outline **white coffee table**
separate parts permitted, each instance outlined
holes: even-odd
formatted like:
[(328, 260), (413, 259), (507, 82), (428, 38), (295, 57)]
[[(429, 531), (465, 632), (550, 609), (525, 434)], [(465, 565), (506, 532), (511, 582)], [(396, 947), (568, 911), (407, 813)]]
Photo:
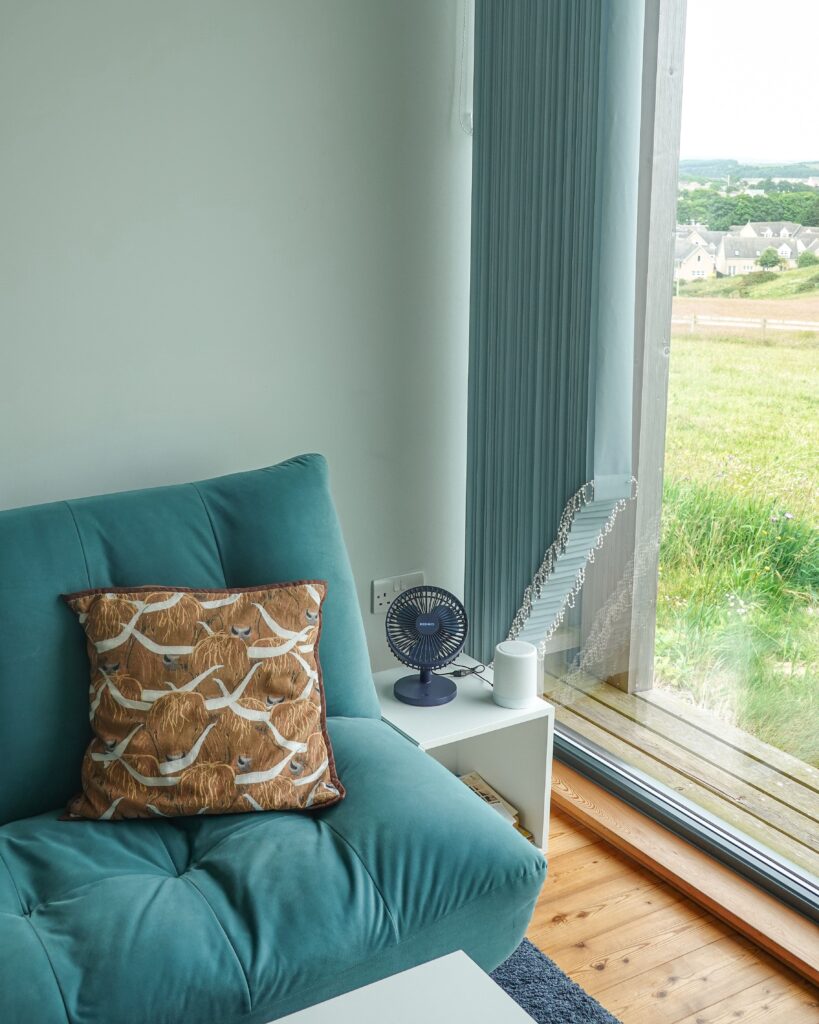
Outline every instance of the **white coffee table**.
[(276, 1024), (532, 1024), (532, 1019), (508, 996), (461, 950), (280, 1019)]
[[(523, 826), (532, 832), (536, 845), (545, 851), (548, 841), (554, 723), (554, 706), (539, 698), (525, 709), (506, 709), (493, 703), (491, 685), (472, 675), (455, 679), (458, 695), (450, 703), (437, 707), (414, 707), (398, 701), (393, 694), (394, 683), (411, 670), (398, 666), (373, 675), (383, 720), (457, 775), (476, 771), (503, 797), (519, 810)], [(456, 659), (460, 665), (478, 665), (474, 660), (463, 654)], [(493, 671), (486, 669), (480, 674), (491, 680)]]

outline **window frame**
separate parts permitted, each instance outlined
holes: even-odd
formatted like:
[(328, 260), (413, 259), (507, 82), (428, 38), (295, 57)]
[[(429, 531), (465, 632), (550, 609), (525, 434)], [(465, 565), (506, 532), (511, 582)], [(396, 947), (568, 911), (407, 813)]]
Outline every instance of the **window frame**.
[[(643, 60), (643, 79), (636, 268), (633, 418), (634, 464), (639, 485), (633, 512), (623, 513), (628, 525), (611, 556), (621, 567), (639, 553), (641, 572), (635, 573), (630, 608), (627, 673), (607, 681), (631, 692), (649, 689), (653, 683), (657, 598), (674, 271), (674, 246), (682, 101), (686, 0), (646, 0)], [(814, 920), (819, 920), (819, 885), (800, 875), (787, 861), (643, 773), (609, 754), (566, 726), (555, 723), (555, 756)], [(742, 269), (730, 264), (730, 277)]]

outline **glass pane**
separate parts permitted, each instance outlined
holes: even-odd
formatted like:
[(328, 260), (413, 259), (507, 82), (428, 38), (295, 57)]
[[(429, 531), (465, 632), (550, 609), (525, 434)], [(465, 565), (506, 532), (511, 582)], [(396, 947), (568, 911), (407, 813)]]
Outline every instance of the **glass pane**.
[[(791, 81), (775, 76), (749, 75), (735, 94), (736, 54), (766, 54), (788, 47), (789, 59), (809, 62), (812, 39), (819, 38), (819, 4), (793, 0), (788, 15), (802, 26), (797, 36), (766, 16), (760, 4), (689, 3), (678, 204), (654, 676), (636, 685), (629, 663), (634, 582), (655, 571), (649, 529), (635, 538), (634, 510), (624, 509), (587, 575), (582, 601), (553, 637), (545, 662), (545, 690), (561, 722), (661, 781), (814, 876), (819, 874), (819, 268), (819, 159), (819, 120), (803, 116), (819, 97), (819, 83), (806, 80), (798, 102)], [(662, 428), (656, 423), (642, 423), (642, 431)]]

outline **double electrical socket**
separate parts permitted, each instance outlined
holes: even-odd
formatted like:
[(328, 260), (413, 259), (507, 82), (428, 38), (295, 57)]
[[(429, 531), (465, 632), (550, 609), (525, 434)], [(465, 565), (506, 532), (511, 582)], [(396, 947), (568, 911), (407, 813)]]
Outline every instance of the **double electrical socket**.
[(372, 581), (371, 586), (371, 613), (376, 614), (385, 614), (393, 601), (401, 592), (424, 583), (424, 572), (412, 572), (401, 575)]

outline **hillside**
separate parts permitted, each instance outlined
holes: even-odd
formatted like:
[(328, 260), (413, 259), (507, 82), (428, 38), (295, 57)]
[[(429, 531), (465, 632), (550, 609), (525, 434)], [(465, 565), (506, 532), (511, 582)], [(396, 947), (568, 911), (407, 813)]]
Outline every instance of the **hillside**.
[(692, 282), (680, 282), (679, 296), (689, 298), (712, 297), (762, 299), (782, 299), (786, 298), (803, 299), (819, 297), (819, 266), (774, 273), (760, 272), (734, 277), (711, 278)]
[(696, 159), (680, 160), (679, 169), (680, 180), (726, 180), (729, 176), (733, 180), (740, 178), (764, 178), (781, 177), (806, 178), (819, 175), (819, 161), (778, 164), (742, 164), (735, 160), (727, 159), (697, 160)]

